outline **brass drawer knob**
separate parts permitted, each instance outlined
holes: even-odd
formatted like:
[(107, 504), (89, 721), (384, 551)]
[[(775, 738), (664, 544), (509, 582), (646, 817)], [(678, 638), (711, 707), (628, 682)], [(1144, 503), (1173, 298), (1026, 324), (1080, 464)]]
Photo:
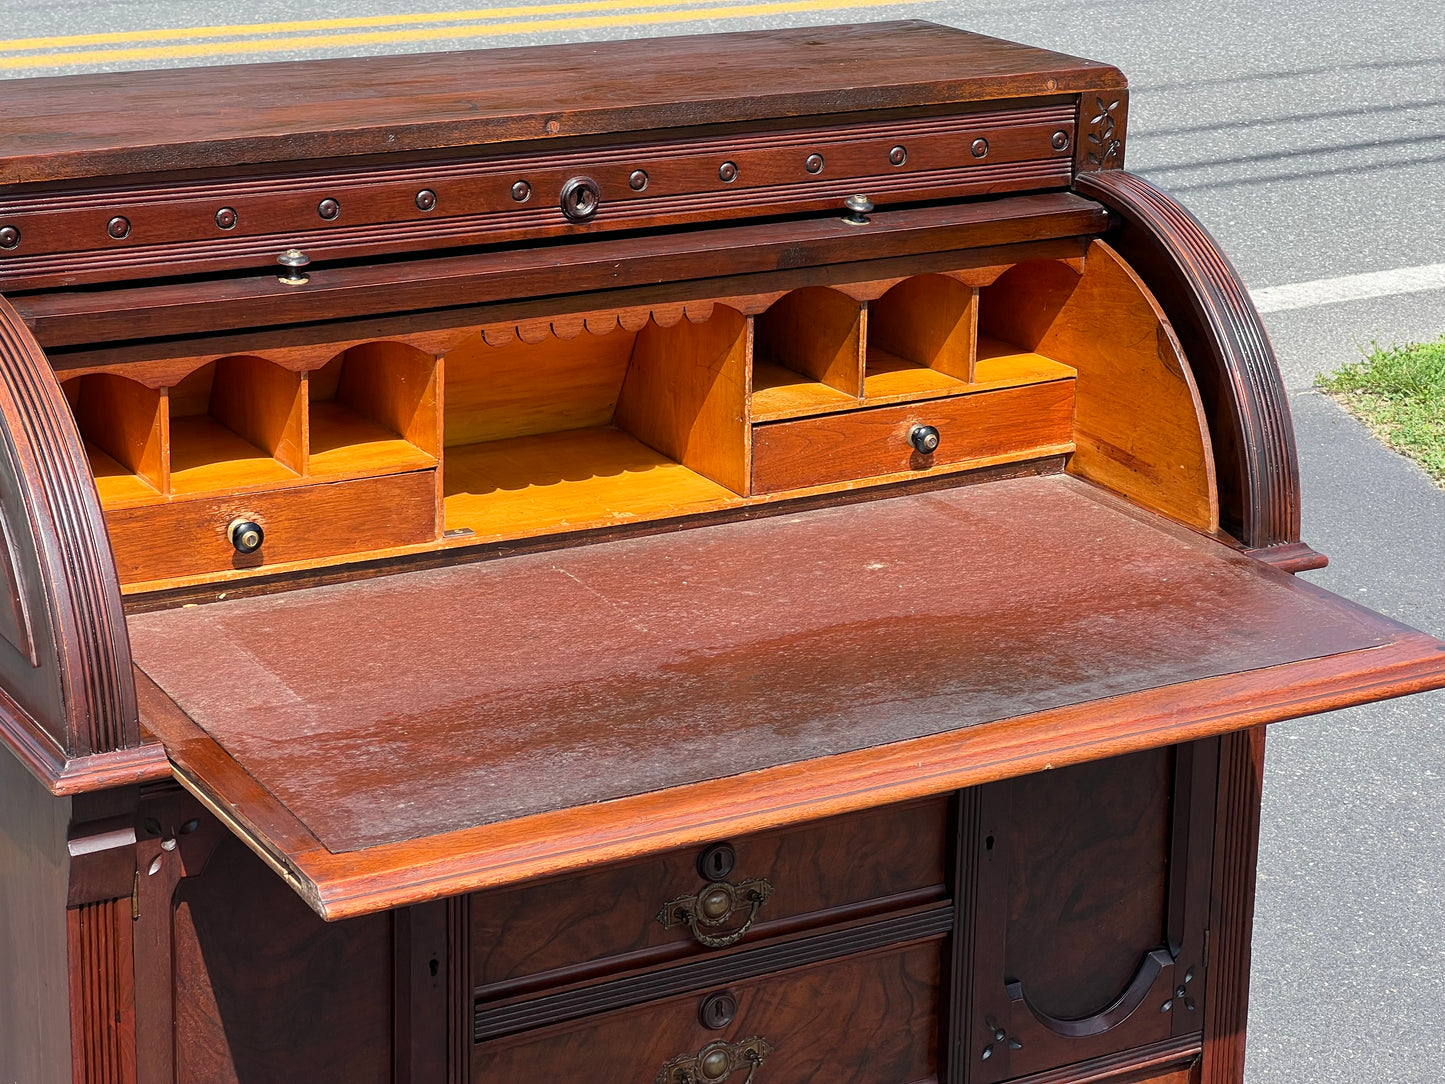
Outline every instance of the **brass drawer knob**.
[[(736, 943), (751, 929), (762, 906), (774, 892), (773, 886), (765, 879), (751, 879), (734, 885), (725, 881), (713, 881), (697, 894), (677, 898), (664, 905), (657, 916), (658, 922), (666, 928), (687, 924), (698, 943), (710, 948), (722, 948)], [(726, 925), (735, 913), (745, 907), (749, 913), (741, 925), (724, 933), (710, 933)]]
[(751, 1084), (760, 1065), (772, 1052), (771, 1046), (760, 1036), (732, 1042), (720, 1040), (708, 1044), (695, 1054), (683, 1054), (669, 1061), (658, 1073), (654, 1084), (719, 1084), (740, 1069), (747, 1069), (747, 1075), (740, 1084)]
[(938, 449), (940, 441), (939, 431), (935, 427), (928, 425), (915, 425), (910, 430), (907, 438), (910, 445), (918, 452), (924, 455), (931, 455)]

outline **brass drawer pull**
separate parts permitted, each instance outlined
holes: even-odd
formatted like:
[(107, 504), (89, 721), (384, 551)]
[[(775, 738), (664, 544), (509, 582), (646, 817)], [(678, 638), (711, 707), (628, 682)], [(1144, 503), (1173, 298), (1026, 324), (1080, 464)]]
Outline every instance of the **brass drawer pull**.
[[(761, 907), (773, 893), (773, 886), (765, 879), (752, 879), (734, 885), (724, 881), (711, 882), (698, 894), (676, 898), (664, 905), (656, 918), (666, 928), (684, 924), (688, 925), (697, 941), (708, 948), (721, 948), (734, 944), (746, 934), (756, 919)], [(742, 906), (748, 906), (749, 913), (742, 925), (724, 934), (715, 935), (704, 931), (722, 927)]]
[(731, 1043), (721, 1040), (709, 1044), (696, 1054), (683, 1054), (669, 1061), (656, 1076), (655, 1084), (717, 1084), (745, 1066), (749, 1070), (742, 1084), (752, 1084), (758, 1067), (773, 1050), (762, 1037), (753, 1037)]

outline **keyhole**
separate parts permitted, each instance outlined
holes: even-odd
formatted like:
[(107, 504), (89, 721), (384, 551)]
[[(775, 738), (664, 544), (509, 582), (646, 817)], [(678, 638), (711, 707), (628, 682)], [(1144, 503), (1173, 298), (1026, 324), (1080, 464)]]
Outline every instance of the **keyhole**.
[(989, 835), (985, 841), (985, 846), (986, 850), (990, 851), (994, 848), (995, 840), (995, 836)]
[(717, 843), (703, 850), (698, 858), (697, 865), (699, 874), (707, 881), (720, 881), (729, 876), (735, 867), (736, 855), (733, 847), (726, 843)]
[(434, 957), (429, 962), (429, 969), (430, 973), (433, 978), (437, 977), (439, 973), (439, 960)]
[(582, 222), (591, 218), (596, 212), (600, 203), (600, 189), (595, 181), (587, 177), (576, 177), (567, 181), (561, 192), (560, 207), (565, 217), (574, 222)]

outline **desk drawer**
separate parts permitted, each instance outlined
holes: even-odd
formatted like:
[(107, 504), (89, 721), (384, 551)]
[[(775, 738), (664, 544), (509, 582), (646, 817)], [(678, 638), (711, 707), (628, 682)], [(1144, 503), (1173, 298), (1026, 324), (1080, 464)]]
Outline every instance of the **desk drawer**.
[[(946, 799), (941, 798), (844, 816), (725, 841), (734, 858), (731, 868), (713, 868), (707, 880), (699, 873), (700, 858), (719, 856), (707, 848), (692, 847), (544, 883), (477, 894), (471, 900), (473, 985), (489, 998), (507, 996), (543, 982), (575, 981), (622, 967), (634, 968), (714, 950), (694, 935), (691, 923), (677, 913), (718, 902), (708, 885), (732, 885), (732, 906), (715, 926), (699, 919), (698, 932), (710, 941), (738, 943), (947, 896), (944, 884)], [(756, 917), (745, 934), (736, 936), (756, 905)], [(658, 920), (668, 906), (668, 925)]]
[(477, 1044), (473, 1049), (472, 1080), (481, 1083), (537, 1081), (577, 1084), (600, 1081), (634, 1084), (744, 1084), (787, 1084), (825, 1080), (832, 1084), (907, 1084), (932, 1077), (936, 1070), (942, 937), (844, 958), (785, 973), (685, 995)]
[[(436, 472), (429, 470), (386, 476), (305, 485), (280, 490), (212, 496), (107, 510), (106, 521), (121, 583), (134, 583), (217, 573), (235, 569), (250, 569), (353, 552), (366, 552), (432, 541), (436, 536)], [(238, 554), (227, 535), (228, 526), (236, 519), (254, 520), (265, 530), (263, 546), (251, 554)]]
[[(760, 494), (847, 482), (859, 479), (1026, 458), (1071, 450), (1074, 403), (1074, 380), (1064, 379), (1024, 386), (758, 425), (753, 428), (752, 493)], [(923, 455), (908, 442), (914, 426), (931, 426), (938, 431), (937, 450)]]

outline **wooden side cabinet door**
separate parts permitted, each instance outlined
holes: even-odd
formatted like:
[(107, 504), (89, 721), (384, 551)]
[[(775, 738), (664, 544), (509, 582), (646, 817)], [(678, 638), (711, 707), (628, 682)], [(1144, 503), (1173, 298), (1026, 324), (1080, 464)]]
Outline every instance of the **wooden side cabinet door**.
[(960, 981), (969, 989), (957, 1008), (954, 1079), (992, 1084), (1203, 1032), (1205, 967), (1218, 744), (1212, 739), (1029, 775), (964, 792), (960, 799), (965, 832), (960, 914), (971, 926), (969, 958)]

